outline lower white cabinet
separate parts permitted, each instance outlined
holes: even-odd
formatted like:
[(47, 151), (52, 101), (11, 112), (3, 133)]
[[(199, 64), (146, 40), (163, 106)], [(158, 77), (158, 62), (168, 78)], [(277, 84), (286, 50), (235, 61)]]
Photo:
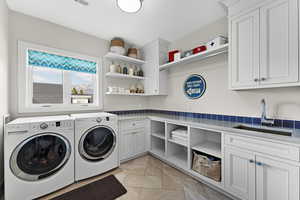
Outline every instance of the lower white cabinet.
[(225, 150), (225, 188), (231, 193), (235, 195), (244, 200), (255, 200), (255, 155), (252, 153), (233, 148), (226, 147)]
[(265, 158), (260, 156), (256, 156), (256, 192), (257, 196), (256, 200), (299, 200), (299, 167), (284, 163), (271, 159)]
[(256, 155), (254, 152), (247, 151), (237, 148), (225, 147), (225, 189), (243, 200), (299, 200), (299, 167), (276, 160), (276, 158), (272, 159), (265, 157)]
[(121, 161), (124, 160), (130, 159), (130, 158), (145, 152), (146, 148), (145, 147), (145, 133), (144, 129), (139, 129), (141, 130), (133, 130), (122, 132), (121, 133), (121, 151), (120, 153), (121, 157)]
[(146, 144), (145, 121), (143, 120), (125, 120), (120, 122), (120, 140), (120, 155), (121, 161), (127, 160), (145, 152), (146, 150)]

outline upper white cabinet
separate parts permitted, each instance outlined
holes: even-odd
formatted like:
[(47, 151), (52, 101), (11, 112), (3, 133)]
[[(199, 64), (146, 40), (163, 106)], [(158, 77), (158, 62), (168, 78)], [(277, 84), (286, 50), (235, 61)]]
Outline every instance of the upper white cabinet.
[(263, 1), (256, 5), (249, 11), (242, 10), (238, 16), (235, 15), (230, 17), (230, 39), (231, 43), (230, 50), (230, 89), (250, 89), (259, 88), (282, 87), (300, 85), (299, 80), (299, 68), (298, 61), (299, 57), (298, 50), (299, 45), (298, 32), (298, 0), (270, 0), (268, 1)]
[(260, 10), (261, 15), (260, 19), (261, 29), (260, 27), (261, 42), (261, 53), (260, 82), (263, 85), (268, 85), (286, 83), (293, 83), (298, 82), (299, 71), (298, 62), (298, 0), (277, 0), (264, 6)]
[(145, 90), (151, 95), (167, 95), (167, 86), (168, 72), (166, 71), (161, 71), (159, 70), (159, 66), (167, 62), (168, 56), (168, 51), (169, 43), (166, 41), (159, 39), (155, 41), (150, 43), (143, 47), (143, 51), (144, 57), (147, 62), (144, 66), (145, 66), (144, 71), (148, 76), (148, 78), (145, 82)]
[(249, 87), (258, 85), (259, 71), (259, 12), (260, 11), (256, 10), (231, 20), (231, 44), (230, 48), (231, 64), (231, 74), (232, 86), (237, 87)]

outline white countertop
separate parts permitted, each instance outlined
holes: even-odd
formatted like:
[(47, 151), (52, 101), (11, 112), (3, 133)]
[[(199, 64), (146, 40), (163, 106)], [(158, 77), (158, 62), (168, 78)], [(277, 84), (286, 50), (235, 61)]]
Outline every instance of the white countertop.
[[(275, 130), (279, 130), (288, 131), (292, 132), (292, 136), (288, 136), (276, 135), (267, 133), (263, 133), (254, 131), (243, 130), (234, 128), (235, 127), (242, 124), (248, 126), (256, 127), (260, 127), (259, 125), (243, 124), (244, 123), (233, 122), (214, 120), (195, 118), (182, 117), (170, 115), (160, 114), (132, 114), (128, 115), (120, 115), (118, 119), (121, 120), (140, 120), (148, 118), (152, 120), (163, 121), (190, 126), (194, 128), (201, 128), (209, 130), (223, 132), (236, 135), (247, 137), (247, 136), (256, 137), (260, 139), (271, 140), (276, 140), (276, 142), (292, 145), (300, 147), (300, 129), (278, 128), (274, 127)], [(268, 128), (267, 126), (262, 128)]]

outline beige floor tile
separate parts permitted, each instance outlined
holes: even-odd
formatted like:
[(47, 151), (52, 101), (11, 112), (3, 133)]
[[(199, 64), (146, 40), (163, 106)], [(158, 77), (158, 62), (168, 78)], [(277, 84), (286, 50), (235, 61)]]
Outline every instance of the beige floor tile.
[(116, 169), (102, 175), (86, 180), (74, 184), (57, 192), (42, 198), (39, 200), (47, 200), (85, 185), (103, 178), (109, 175), (114, 175), (126, 188), (128, 192), (116, 200), (231, 200), (227, 197), (213, 189), (201, 183), (187, 175), (172, 167), (151, 156), (147, 155), (125, 163), (120, 166), (120, 168)]
[(162, 181), (162, 188), (168, 190), (181, 190), (181, 192), (184, 188), (182, 182), (177, 180), (166, 174), (163, 174)]
[(161, 177), (155, 176), (145, 176), (143, 186), (143, 188), (162, 188), (162, 181)]
[(145, 175), (152, 176), (157, 176), (161, 177), (163, 175), (163, 171), (162, 168), (154, 167), (155, 166), (151, 166), (147, 167), (145, 171)]
[(127, 187), (126, 190), (127, 188), (127, 193), (118, 198), (117, 200), (139, 200), (140, 196), (139, 198), (142, 189), (141, 188)]
[(126, 176), (124, 180), (124, 182), (125, 186), (134, 187), (143, 187), (144, 182), (145, 178), (145, 176), (143, 176), (130, 174)]
[(142, 189), (140, 196), (140, 200), (185, 200), (185, 197), (183, 192), (179, 191), (172, 191), (157, 189)]

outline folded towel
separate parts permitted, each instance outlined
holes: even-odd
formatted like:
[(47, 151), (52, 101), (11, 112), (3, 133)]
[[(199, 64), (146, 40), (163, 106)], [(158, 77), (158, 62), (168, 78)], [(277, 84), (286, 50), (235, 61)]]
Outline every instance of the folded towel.
[(187, 130), (182, 128), (178, 128), (180, 129), (176, 129), (171, 132), (171, 134), (177, 135), (180, 136), (178, 135), (183, 136), (187, 136)]
[(175, 137), (180, 139), (187, 140), (187, 136), (175, 135), (171, 134), (171, 137)]

